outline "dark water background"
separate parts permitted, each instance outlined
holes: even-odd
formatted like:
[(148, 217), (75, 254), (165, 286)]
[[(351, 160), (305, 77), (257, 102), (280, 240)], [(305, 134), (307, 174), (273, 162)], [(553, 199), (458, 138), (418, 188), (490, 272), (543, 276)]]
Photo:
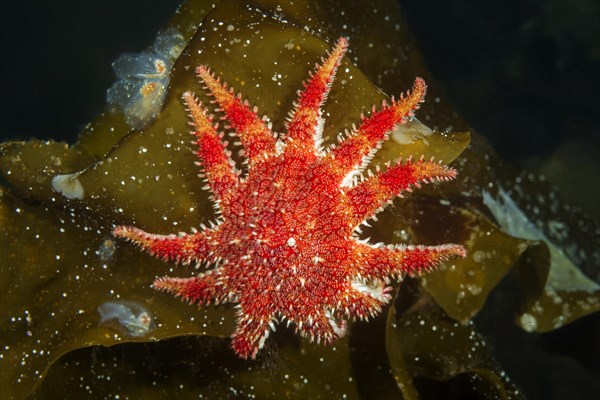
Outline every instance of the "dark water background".
[[(405, 0), (403, 8), (434, 76), (441, 82), (447, 96), (478, 133), (487, 137), (502, 156), (516, 165), (548, 173), (563, 190), (567, 199), (581, 205), (597, 218), (600, 186), (600, 1), (532, 0), (515, 1), (477, 0), (450, 1), (432, 0)], [(124, 52), (138, 52), (149, 44), (177, 7), (178, 1), (26, 1), (0, 0), (0, 36), (2, 88), (0, 114), (0, 141), (35, 138), (73, 142), (82, 126), (93, 119), (104, 107), (106, 90), (115, 80), (110, 63)], [(600, 362), (596, 356), (600, 347), (600, 324), (594, 315), (553, 333), (537, 337), (511, 331), (506, 343), (495, 343), (498, 357), (507, 371), (532, 399), (590, 399), (600, 391)], [(491, 328), (511, 323), (512, 314), (495, 321), (484, 314), (481, 319)], [(495, 307), (494, 301), (508, 301), (492, 297), (490, 307)], [(510, 340), (520, 352), (511, 351)]]
[[(563, 189), (565, 200), (583, 206), (595, 219), (600, 220), (600, 96), (600, 2), (593, 0), (467, 0), (457, 1), (435, 0), (407, 0), (402, 3), (405, 14), (434, 75), (441, 82), (447, 97), (477, 132), (487, 137), (502, 156), (517, 165), (543, 172)], [(174, 0), (129, 1), (34, 1), (0, 0), (0, 35), (2, 91), (0, 113), (0, 139), (50, 138), (72, 142), (84, 124), (92, 120), (104, 107), (106, 90), (115, 80), (110, 64), (123, 52), (137, 52), (149, 45), (160, 27), (169, 19), (179, 2)]]

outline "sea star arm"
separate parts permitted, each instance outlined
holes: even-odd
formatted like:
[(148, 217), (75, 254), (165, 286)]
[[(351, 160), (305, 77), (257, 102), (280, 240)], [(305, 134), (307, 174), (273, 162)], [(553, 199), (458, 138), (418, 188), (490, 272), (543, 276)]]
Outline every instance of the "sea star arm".
[(439, 264), (452, 258), (457, 256), (462, 257), (466, 257), (466, 252), (463, 246), (455, 244), (447, 244), (435, 246), (409, 246), (401, 245), (382, 247), (378, 247), (361, 244), (358, 249), (362, 256), (363, 262), (359, 269), (359, 273), (363, 278), (372, 279), (377, 279), (388, 276), (395, 277), (401, 277), (407, 274), (411, 276), (415, 276), (423, 272), (431, 270)]
[(339, 38), (335, 47), (327, 57), (311, 76), (308, 82), (304, 83), (305, 88), (300, 94), (296, 104), (296, 108), (290, 120), (287, 125), (287, 131), (286, 142), (288, 146), (297, 147), (318, 147), (320, 144), (320, 136), (322, 128), (318, 126), (322, 123), (320, 107), (325, 100), (335, 76), (336, 71), (347, 49), (348, 44), (346, 38)]
[(236, 329), (232, 335), (232, 346), (235, 352), (242, 358), (247, 359), (249, 358), (254, 359), (259, 351), (264, 345), (266, 340), (270, 334), (271, 330), (275, 330), (275, 326), (273, 322), (274, 318), (274, 314), (266, 314), (261, 316), (251, 315), (244, 311), (242, 306)]
[(276, 149), (276, 140), (273, 133), (266, 124), (264, 120), (258, 117), (256, 106), (251, 110), (247, 101), (242, 101), (240, 95), (235, 96), (232, 89), (228, 89), (225, 83), (223, 84), (212, 74), (206, 66), (200, 66), (196, 69), (198, 75), (206, 85), (226, 116), (227, 120), (237, 133), (243, 146), (244, 152), (250, 164), (254, 163), (262, 156), (266, 154), (274, 154)]
[(208, 305), (212, 303), (219, 304), (228, 301), (230, 295), (223, 284), (222, 286), (218, 281), (215, 270), (211, 270), (191, 278), (184, 278), (164, 277), (156, 279), (153, 284), (153, 288), (173, 294), (177, 297), (180, 297), (187, 302)]
[(340, 304), (340, 307), (349, 318), (357, 318), (361, 320), (368, 320), (381, 312), (382, 305), (388, 303), (391, 298), (389, 293), (391, 289), (382, 284), (377, 289), (357, 282), (353, 282), (353, 286), (345, 295)]
[(330, 343), (339, 338), (345, 336), (347, 329), (347, 325), (346, 321), (335, 319), (328, 310), (324, 310), (319, 313), (304, 318), (303, 321), (291, 320), (297, 326), (296, 331), (304, 337), (308, 338), (312, 341), (325, 344)]
[(382, 109), (374, 113), (368, 118), (363, 118), (362, 122), (356, 132), (351, 136), (344, 140), (336, 147), (331, 150), (329, 157), (336, 167), (344, 176), (355, 170), (364, 168), (381, 145), (395, 125), (412, 116), (414, 112), (424, 100), (427, 86), (423, 78), (416, 78), (411, 91), (397, 101), (393, 100), (391, 105), (384, 105)]
[(201, 232), (196, 232), (190, 235), (186, 234), (174, 235), (160, 235), (148, 233), (140, 229), (129, 226), (117, 226), (113, 231), (114, 236), (124, 238), (138, 245), (152, 255), (167, 261), (181, 262), (187, 264), (193, 261), (199, 261), (208, 259), (210, 257), (212, 248), (210, 231), (206, 230)]
[(202, 109), (201, 105), (190, 91), (183, 94), (183, 98), (192, 119), (191, 125), (196, 129), (193, 133), (196, 137), (196, 143), (198, 146), (196, 153), (199, 158), (198, 164), (203, 167), (211, 193), (215, 196), (218, 203), (228, 196), (239, 181), (234, 165), (229, 152), (216, 129), (216, 125), (212, 123), (212, 116), (208, 116), (206, 110)]
[(411, 116), (427, 92), (424, 81), (418, 78), (411, 92), (362, 120), (360, 126), (337, 146), (324, 151), (320, 148), (323, 123), (321, 108), (347, 47), (347, 41), (343, 37), (304, 84), (287, 125), (287, 136), (278, 142), (268, 123), (257, 116), (256, 111), (201, 65), (197, 71), (224, 115), (239, 136), (249, 167), (243, 178), (235, 166), (218, 126), (190, 91), (182, 95), (192, 119), (197, 147), (196, 154), (214, 201), (223, 215), (217, 226), (187, 235), (156, 235), (129, 226), (117, 226), (113, 233), (134, 243), (156, 257), (169, 261), (215, 264), (212, 269), (188, 278), (164, 277), (154, 281), (154, 288), (174, 294), (189, 302), (202, 304), (236, 302), (237, 325), (232, 337), (232, 347), (241, 358), (255, 358), (277, 323), (283, 320), (294, 324), (297, 333), (316, 341), (329, 342), (345, 335), (347, 319), (366, 319), (381, 312), (382, 306), (391, 300), (389, 282), (391, 278), (419, 274), (452, 257), (465, 255), (465, 248), (455, 244), (435, 246), (397, 246), (370, 245), (354, 236), (352, 230), (376, 213), (401, 192), (421, 183), (454, 178), (455, 169), (431, 161), (411, 160), (397, 164), (357, 182), (352, 178), (362, 169), (396, 124)]
[(389, 201), (404, 191), (412, 191), (411, 186), (419, 187), (423, 183), (453, 179), (457, 174), (456, 170), (433, 160), (426, 161), (422, 158), (415, 162), (411, 158), (403, 163), (399, 163), (363, 181), (346, 191), (347, 197), (353, 212), (351, 221), (355, 226), (376, 213)]

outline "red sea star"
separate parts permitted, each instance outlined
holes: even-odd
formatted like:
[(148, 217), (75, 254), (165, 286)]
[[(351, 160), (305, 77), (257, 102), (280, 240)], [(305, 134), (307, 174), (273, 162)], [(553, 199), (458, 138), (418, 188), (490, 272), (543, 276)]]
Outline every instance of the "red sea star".
[(418, 274), (453, 256), (465, 256), (463, 246), (452, 244), (428, 247), (370, 244), (356, 236), (359, 226), (380, 211), (399, 193), (423, 182), (452, 179), (457, 174), (454, 169), (432, 161), (408, 161), (390, 166), (384, 171), (358, 182), (354, 177), (361, 172), (394, 126), (409, 118), (423, 100), (426, 90), (425, 82), (417, 77), (411, 92), (362, 120), (358, 128), (335, 147), (321, 148), (322, 121), (320, 108), (325, 99), (347, 46), (347, 41), (340, 37), (336, 46), (306, 83), (287, 125), (287, 134), (279, 141), (266, 121), (201, 65), (197, 71), (240, 139), (248, 164), (248, 173), (244, 178), (236, 168), (216, 123), (190, 91), (182, 96), (189, 110), (198, 148), (197, 153), (215, 203), (220, 215), (217, 225), (188, 234), (170, 235), (149, 234), (135, 227), (117, 226), (113, 234), (133, 241), (156, 257), (186, 264), (204, 262), (215, 264), (214, 268), (190, 278), (163, 277), (154, 282), (154, 288), (172, 293), (188, 301), (202, 304), (238, 302), (237, 327), (232, 336), (232, 347), (239, 356), (255, 358), (276, 322), (286, 320), (294, 324), (298, 333), (318, 342), (330, 342), (346, 333), (345, 319), (366, 318), (377, 314), (390, 299), (389, 278)]

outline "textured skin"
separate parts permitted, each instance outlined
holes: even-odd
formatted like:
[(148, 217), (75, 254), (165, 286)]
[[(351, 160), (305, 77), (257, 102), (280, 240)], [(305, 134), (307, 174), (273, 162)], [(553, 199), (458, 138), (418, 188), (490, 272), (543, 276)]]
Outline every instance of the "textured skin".
[(418, 77), (411, 92), (362, 120), (356, 131), (335, 147), (320, 149), (320, 109), (347, 47), (347, 41), (343, 37), (306, 83), (287, 126), (287, 133), (279, 142), (265, 122), (244, 102), (201, 65), (197, 71), (241, 142), (248, 165), (248, 173), (243, 178), (231, 159), (227, 146), (212, 119), (189, 91), (182, 96), (190, 114), (198, 148), (197, 154), (214, 201), (220, 213), (217, 224), (188, 235), (154, 235), (133, 227), (118, 226), (113, 234), (133, 241), (156, 257), (180, 263), (205, 262), (215, 267), (190, 278), (160, 278), (154, 282), (154, 287), (200, 304), (231, 302), (239, 303), (236, 329), (232, 336), (232, 347), (239, 356), (254, 358), (277, 322), (286, 320), (294, 325), (298, 333), (318, 342), (330, 342), (345, 334), (347, 319), (365, 319), (378, 313), (391, 297), (386, 282), (405, 274), (416, 275), (453, 256), (465, 256), (464, 247), (454, 244), (426, 247), (372, 245), (358, 238), (359, 225), (371, 218), (401, 192), (426, 182), (453, 179), (456, 171), (437, 162), (420, 160), (398, 163), (366, 179), (357, 179), (369, 158), (395, 125), (410, 117), (424, 97), (427, 85)]

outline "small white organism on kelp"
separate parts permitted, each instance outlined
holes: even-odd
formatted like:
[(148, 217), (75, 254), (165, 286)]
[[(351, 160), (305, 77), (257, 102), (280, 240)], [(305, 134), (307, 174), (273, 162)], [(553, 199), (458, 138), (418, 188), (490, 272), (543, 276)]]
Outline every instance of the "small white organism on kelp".
[(169, 82), (171, 69), (174, 63), (185, 47), (185, 39), (179, 32), (171, 28), (160, 34), (150, 48), (138, 54), (127, 53), (120, 56), (113, 62), (113, 69), (118, 79), (107, 91), (107, 102), (122, 109), (127, 123), (130, 127), (138, 129), (145, 127), (155, 118), (162, 108)]

